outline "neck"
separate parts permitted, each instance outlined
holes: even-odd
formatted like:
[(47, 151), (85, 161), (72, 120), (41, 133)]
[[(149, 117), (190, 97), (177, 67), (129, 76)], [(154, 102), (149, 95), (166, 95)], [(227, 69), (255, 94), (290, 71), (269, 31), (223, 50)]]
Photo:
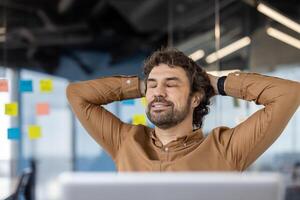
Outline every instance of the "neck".
[(172, 141), (178, 139), (176, 138), (181, 137), (193, 131), (192, 119), (192, 115), (190, 115), (180, 123), (175, 126), (172, 127), (167, 129), (160, 129), (159, 127), (155, 127), (155, 133), (160, 141), (161, 141), (163, 145), (165, 145)]

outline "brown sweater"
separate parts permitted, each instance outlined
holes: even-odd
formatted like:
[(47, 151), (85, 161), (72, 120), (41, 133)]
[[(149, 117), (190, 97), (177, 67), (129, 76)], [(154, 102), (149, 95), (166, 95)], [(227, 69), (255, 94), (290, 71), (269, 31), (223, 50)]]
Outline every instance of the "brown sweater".
[(67, 96), (73, 110), (91, 137), (109, 153), (115, 162), (118, 171), (227, 171), (232, 170), (243, 171), (263, 153), (278, 137), (282, 132), (290, 119), (297, 109), (300, 103), (300, 83), (273, 77), (265, 76), (259, 74), (235, 72), (228, 75), (225, 86), (225, 92), (230, 96), (265, 105), (262, 109), (256, 112), (246, 120), (233, 128), (221, 126), (215, 128), (204, 138), (201, 128), (191, 132), (163, 146), (151, 128), (141, 125), (126, 124), (101, 106), (114, 101), (141, 97), (138, 76), (120, 76), (108, 77), (75, 83), (71, 83), (67, 88)]

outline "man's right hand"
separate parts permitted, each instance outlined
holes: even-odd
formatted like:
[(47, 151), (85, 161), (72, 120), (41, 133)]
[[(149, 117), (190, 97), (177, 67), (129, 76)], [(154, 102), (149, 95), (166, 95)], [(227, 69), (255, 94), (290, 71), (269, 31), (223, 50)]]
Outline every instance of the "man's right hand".
[(210, 82), (212, 86), (214, 89), (215, 96), (216, 95), (220, 94), (218, 92), (217, 84), (218, 80), (219, 77), (217, 76), (215, 76), (211, 74), (208, 72), (207, 73), (210, 80)]
[(140, 79), (139, 80), (140, 88), (139, 86), (140, 90), (140, 91), (143, 97), (145, 96), (145, 84), (144, 80)]

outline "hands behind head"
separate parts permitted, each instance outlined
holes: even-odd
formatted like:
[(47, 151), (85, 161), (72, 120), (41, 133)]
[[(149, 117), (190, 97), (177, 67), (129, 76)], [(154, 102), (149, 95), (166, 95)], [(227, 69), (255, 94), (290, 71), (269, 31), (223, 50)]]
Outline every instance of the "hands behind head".
[(217, 76), (215, 76), (211, 74), (208, 72), (207, 73), (210, 80), (210, 82), (212, 86), (214, 89), (215, 95), (219, 94), (218, 91), (217, 86), (217, 82), (219, 77)]

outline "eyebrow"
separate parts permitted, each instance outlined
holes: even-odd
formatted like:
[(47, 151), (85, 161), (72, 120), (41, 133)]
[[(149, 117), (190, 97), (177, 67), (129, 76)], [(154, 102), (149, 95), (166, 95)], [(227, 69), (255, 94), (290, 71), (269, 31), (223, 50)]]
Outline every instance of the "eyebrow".
[(182, 82), (180, 78), (176, 77), (170, 77), (165, 80), (169, 81), (172, 80), (180, 82)]
[[(175, 81), (182, 82), (180, 78), (176, 77), (169, 77), (165, 79), (167, 80), (165, 81), (170, 81), (174, 80)], [(156, 82), (157, 80), (153, 78), (148, 78), (147, 82)]]

